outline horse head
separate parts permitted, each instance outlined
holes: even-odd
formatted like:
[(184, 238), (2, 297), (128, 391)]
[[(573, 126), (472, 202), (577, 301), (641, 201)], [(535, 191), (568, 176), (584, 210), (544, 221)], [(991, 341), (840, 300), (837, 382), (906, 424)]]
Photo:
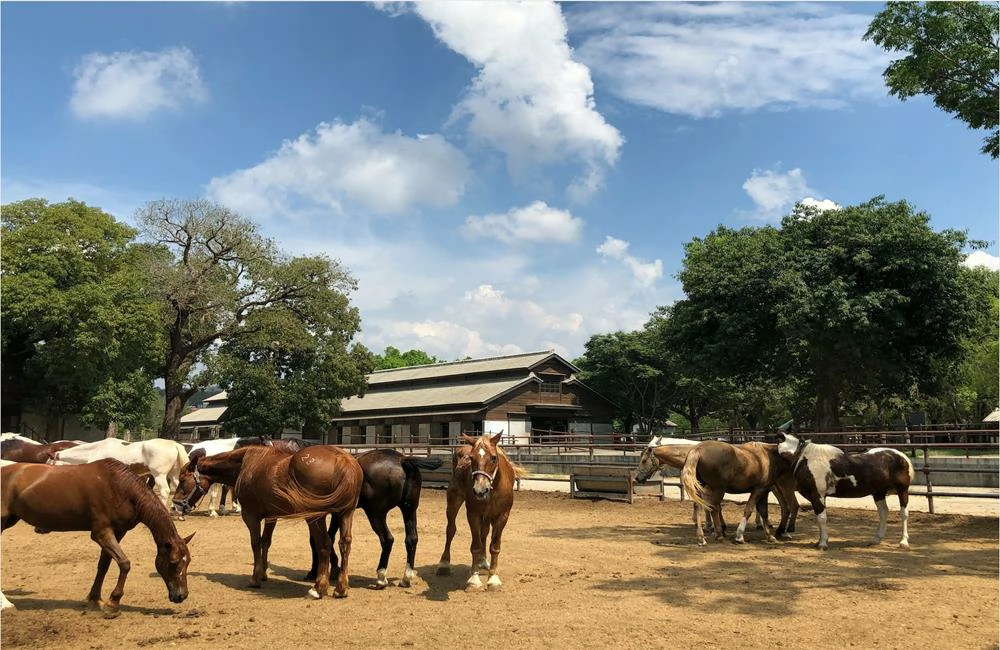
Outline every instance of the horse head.
[(188, 597), (187, 576), (187, 568), (190, 561), (190, 554), (187, 546), (195, 534), (193, 533), (185, 538), (176, 537), (162, 542), (157, 545), (157, 554), (155, 560), (155, 567), (167, 586), (169, 600), (174, 603), (181, 603)]
[(181, 472), (178, 482), (178, 486), (175, 491), (173, 501), (174, 509), (181, 514), (186, 514), (195, 508), (211, 486), (211, 481), (206, 477), (200, 474), (197, 467), (197, 459), (192, 459), (191, 464)]
[[(634, 479), (636, 483), (642, 483), (649, 479), (659, 468), (660, 463), (653, 452), (656, 446), (651, 444), (644, 448), (640, 456), (638, 467)], [(654, 441), (658, 441), (658, 438), (654, 438)]]
[(500, 465), (500, 453), (497, 446), (503, 434), (502, 431), (491, 436), (487, 433), (476, 438), (463, 434), (463, 440), (473, 447), (468, 457), (470, 465), (473, 491), (475, 497), (479, 499), (486, 499), (493, 487), (493, 483), (498, 473)]
[(787, 460), (797, 460), (802, 453), (804, 449), (810, 442), (805, 439), (800, 439), (790, 433), (779, 431), (777, 435), (778, 445), (778, 453)]

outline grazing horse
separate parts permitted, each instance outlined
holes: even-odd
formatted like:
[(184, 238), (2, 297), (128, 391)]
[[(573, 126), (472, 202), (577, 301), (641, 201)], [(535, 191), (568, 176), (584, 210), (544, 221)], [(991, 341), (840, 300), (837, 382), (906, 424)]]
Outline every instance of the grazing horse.
[[(483, 587), (479, 575), (480, 569), (488, 569), (489, 577), (486, 586), (488, 590), (499, 590), (502, 584), (497, 571), (503, 530), (508, 520), (513, 503), (515, 480), (523, 471), (509, 460), (498, 444), (503, 432), (494, 435), (484, 434), (478, 437), (462, 436), (465, 442), (455, 450), (453, 458), (453, 472), (447, 492), (447, 512), (446, 541), (437, 571), (440, 576), (450, 574), (450, 547), (456, 531), (455, 519), (464, 503), (471, 534), (471, 574), (466, 584), (466, 590), (478, 590)], [(486, 562), (486, 539), (491, 530), (490, 563)]]
[[(31, 525), (51, 531), (90, 531), (91, 537), (101, 548), (96, 575), (87, 599), (92, 605), (102, 608), (109, 617), (117, 615), (131, 564), (119, 544), (126, 533), (141, 523), (149, 528), (157, 548), (155, 567), (167, 586), (169, 601), (182, 603), (188, 595), (187, 572), (190, 556), (187, 546), (194, 534), (181, 539), (169, 516), (146, 485), (125, 465), (115, 460), (106, 459), (78, 466), (57, 467), (40, 464), (14, 463), (0, 468), (0, 519), (3, 531), (22, 520)], [(102, 584), (113, 558), (119, 567), (118, 580), (106, 603), (101, 601)]]
[[(721, 503), (726, 493), (750, 493), (734, 542), (744, 543), (744, 532), (750, 516), (754, 511), (759, 500), (763, 497), (777, 484), (783, 487), (775, 492), (779, 499), (784, 519), (789, 507), (789, 501), (795, 499), (791, 481), (778, 481), (789, 472), (790, 465), (778, 452), (777, 445), (754, 442), (737, 445), (712, 440), (702, 442), (689, 452), (681, 472), (681, 482), (696, 504), (696, 526), (699, 545), (705, 545), (706, 541), (701, 523), (703, 508), (710, 510), (714, 523), (717, 540), (724, 538), (721, 513)], [(776, 541), (765, 511), (764, 528), (767, 541)]]
[[(189, 446), (185, 445), (188, 451), (189, 462), (188, 466), (193, 467), (192, 462), (197, 458), (213, 455), (252, 445), (271, 445), (270, 439), (264, 436), (256, 436), (241, 438), (222, 438), (203, 441)], [(227, 513), (225, 505), (226, 499), (231, 493), (232, 484), (214, 483), (208, 492), (209, 496), (208, 506), (209, 516), (214, 518)], [(240, 507), (235, 498), (230, 498), (233, 512), (240, 513)]]
[(107, 438), (96, 442), (81, 444), (71, 448), (53, 452), (49, 462), (54, 465), (70, 465), (83, 464), (106, 458), (112, 458), (123, 462), (139, 475), (150, 475), (154, 482), (154, 489), (166, 509), (170, 510), (170, 497), (177, 484), (181, 470), (188, 462), (188, 453), (181, 444), (175, 441), (159, 438), (130, 443), (114, 438)]
[[(664, 465), (678, 469), (682, 469), (688, 453), (699, 441), (662, 436), (664, 437), (654, 437), (641, 453), (635, 477), (635, 483), (643, 483)], [(780, 526), (775, 534), (779, 537), (787, 537), (787, 532), (793, 532), (798, 505), (794, 498), (794, 489), (784, 485), (784, 493), (779, 493), (780, 488), (776, 486), (773, 491), (782, 509)], [(767, 498), (762, 498), (757, 502), (755, 519), (757, 528), (761, 529), (767, 516)], [(790, 504), (790, 512), (786, 512), (785, 495), (790, 495), (794, 505)], [(720, 509), (719, 514), (722, 524), (722, 534), (726, 534), (726, 525)], [(693, 504), (692, 521), (697, 522), (697, 504)], [(713, 525), (710, 518), (708, 524)]]
[(29, 439), (18, 436), (5, 439), (0, 443), (0, 458), (14, 462), (23, 462), (43, 464), (48, 462), (52, 453), (80, 445), (83, 442), (76, 440), (63, 440), (50, 443), (39, 443)]
[(886, 448), (874, 448), (862, 453), (848, 454), (833, 445), (813, 443), (786, 433), (779, 433), (778, 452), (793, 465), (793, 474), (798, 491), (811, 503), (821, 531), (816, 546), (822, 550), (828, 550), (828, 537), (826, 497), (857, 498), (872, 495), (878, 510), (880, 523), (869, 544), (878, 545), (886, 535), (888, 510), (886, 499), (887, 493), (896, 493), (899, 499), (902, 530), (901, 548), (909, 548), (908, 535), (908, 489), (914, 477), (914, 469), (908, 457), (898, 450)]
[(179, 489), (174, 503), (182, 509), (197, 501), (207, 488), (206, 482), (235, 483), (235, 493), (242, 506), (242, 518), (250, 533), (254, 564), (250, 586), (258, 589), (266, 578), (267, 558), (276, 518), (305, 518), (309, 526), (311, 540), (319, 550), (317, 577), (309, 595), (317, 600), (328, 594), (331, 562), (331, 542), (324, 525), (325, 514), (331, 515), (340, 535), (341, 570), (334, 589), (335, 597), (346, 597), (348, 592), (348, 564), (352, 539), (352, 523), (363, 483), (363, 472), (357, 460), (350, 453), (331, 445), (308, 446), (292, 454), (276, 446), (250, 446), (198, 459), (192, 472), (193, 488), (185, 497)]

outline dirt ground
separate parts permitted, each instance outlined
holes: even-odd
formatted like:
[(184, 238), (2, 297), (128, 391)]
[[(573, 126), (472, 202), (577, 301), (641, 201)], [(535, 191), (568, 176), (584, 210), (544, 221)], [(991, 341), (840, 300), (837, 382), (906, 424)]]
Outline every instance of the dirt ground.
[[(723, 542), (696, 547), (688, 503), (643, 498), (632, 505), (606, 500), (571, 499), (564, 493), (519, 491), (499, 559), (504, 588), (497, 593), (466, 593), (469, 535), (463, 512), (453, 549), (454, 574), (447, 577), (434, 574), (444, 540), (444, 490), (425, 488), (420, 509), (417, 579), (411, 589), (394, 586), (404, 567), (403, 531), (398, 511), (389, 520), (397, 539), (388, 571), (393, 585), (383, 591), (371, 590), (379, 546), (363, 515), (355, 518), (349, 598), (307, 600), (308, 584), (300, 580), (308, 567), (307, 531), (304, 522), (278, 522), (272, 547), (270, 579), (261, 591), (247, 588), (252, 563), (246, 529), (238, 515), (213, 520), (197, 512), (176, 525), (183, 536), (195, 531), (189, 575), (190, 598), (180, 605), (171, 604), (153, 565), (155, 550), (148, 530), (138, 526), (122, 543), (133, 562), (119, 618), (108, 620), (83, 605), (100, 551), (85, 532), (38, 535), (23, 522), (2, 534), (2, 590), (17, 607), (0, 616), (1, 646), (88, 649), (159, 646), (193, 648), (467, 648), (635, 648), (676, 647), (998, 648), (998, 519), (994, 516), (911, 513), (909, 552), (896, 548), (900, 533), (898, 510), (890, 515), (888, 540), (880, 547), (865, 546), (878, 521), (872, 510), (830, 509), (831, 548), (826, 554), (811, 547), (818, 534), (814, 515), (803, 514), (793, 541), (767, 545), (759, 531), (749, 531), (746, 546)], [(736, 504), (725, 503), (727, 521), (738, 522)], [(106, 596), (117, 573), (113, 566), (104, 587)]]

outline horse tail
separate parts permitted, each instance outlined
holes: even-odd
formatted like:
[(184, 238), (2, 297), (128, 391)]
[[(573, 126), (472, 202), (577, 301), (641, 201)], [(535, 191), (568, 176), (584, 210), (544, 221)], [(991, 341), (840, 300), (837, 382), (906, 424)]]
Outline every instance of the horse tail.
[(174, 469), (178, 475), (188, 466), (190, 460), (188, 452), (181, 443), (175, 441), (175, 448), (177, 453), (177, 457)]
[(528, 471), (524, 468), (510, 460), (509, 456), (501, 449), (497, 448), (498, 453), (506, 461), (513, 471), (515, 478), (522, 478), (528, 476)]
[(683, 487), (689, 494), (692, 500), (708, 510), (715, 509), (704, 499), (703, 488), (697, 478), (697, 467), (701, 454), (699, 449), (695, 448), (688, 454), (681, 472), (681, 482)]

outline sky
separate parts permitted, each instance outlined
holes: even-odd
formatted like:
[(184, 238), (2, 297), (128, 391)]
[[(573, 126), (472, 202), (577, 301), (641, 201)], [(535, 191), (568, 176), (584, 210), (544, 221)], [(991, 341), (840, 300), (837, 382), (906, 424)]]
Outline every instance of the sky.
[(420, 349), (444, 361), (552, 349), (572, 361), (593, 335), (641, 328), (654, 310), (684, 297), (679, 281), (685, 244), (720, 227), (777, 225), (799, 200), (830, 207), (858, 204), (878, 195), (909, 202), (929, 215), (933, 229), (956, 228), (990, 244), (966, 262), (998, 268), (998, 162), (979, 152), (984, 137), (921, 97), (903, 101), (889, 96), (881, 74), (893, 57), (861, 37), (881, 3), (551, 3), (538, 0), (519, 5), (501, 2), (339, 3), (178, 2), (174, 3), (0, 3), (0, 201), (81, 199), (131, 224), (136, 210), (152, 200), (207, 198), (238, 211), (291, 256), (323, 254), (340, 262), (359, 283), (350, 300), (362, 316), (361, 342), (373, 351)]

